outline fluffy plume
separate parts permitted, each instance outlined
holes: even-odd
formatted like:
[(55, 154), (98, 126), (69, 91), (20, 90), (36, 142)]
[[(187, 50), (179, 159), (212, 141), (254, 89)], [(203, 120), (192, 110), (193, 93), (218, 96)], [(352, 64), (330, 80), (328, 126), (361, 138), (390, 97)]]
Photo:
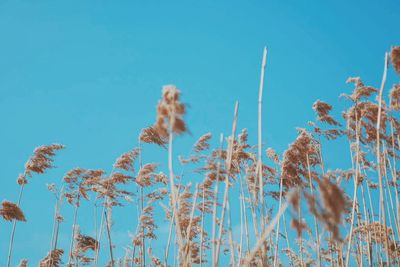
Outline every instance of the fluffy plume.
[(15, 220), (22, 221), (26, 221), (25, 217), (21, 209), (15, 204), (11, 202), (4, 200), (2, 203), (2, 207), (0, 210), (0, 216), (2, 216), (5, 220), (10, 221)]
[(397, 111), (400, 110), (400, 84), (396, 84), (398, 85), (394, 85), (390, 92), (390, 108)]
[(22, 259), (19, 264), (18, 267), (27, 267), (28, 260), (24, 259)]
[(346, 209), (346, 200), (341, 189), (337, 185), (332, 183), (326, 178), (319, 182), (319, 186), (322, 200), (324, 207), (322, 215), (322, 219), (325, 223), (327, 227), (332, 233), (335, 239), (339, 239), (339, 226), (341, 222), (341, 218)]
[(320, 121), (325, 122), (331, 125), (338, 125), (338, 122), (332, 118), (329, 114), (332, 109), (332, 106), (320, 100), (317, 100), (313, 105), (313, 109), (315, 110), (318, 116), (317, 119)]
[(128, 152), (121, 155), (116, 161), (114, 165), (114, 168), (122, 169), (128, 171), (133, 171), (134, 169), (133, 163), (138, 156), (140, 152), (140, 150), (136, 148)]
[(80, 197), (82, 197), (89, 201), (88, 191), (93, 190), (93, 187), (100, 183), (104, 174), (104, 170), (95, 170), (79, 168), (74, 168), (66, 173), (66, 175), (62, 178), (67, 185), (67, 192), (64, 194), (70, 204), (79, 205), (79, 201)]
[(153, 185), (154, 181), (153, 182), (153, 178), (158, 175), (154, 173), (156, 172), (155, 171), (158, 165), (159, 164), (152, 163), (148, 164), (145, 164), (139, 171), (139, 173), (136, 179), (136, 184), (137, 182), (140, 186), (144, 187)]
[(51, 145), (45, 146), (41, 146), (35, 149), (34, 152), (33, 156), (29, 159), (25, 166), (25, 174), (29, 176), (31, 176), (32, 172), (41, 174), (45, 172), (48, 168), (53, 168), (54, 166), (52, 165), (54, 156), (57, 151), (64, 148), (64, 146), (60, 144), (53, 144)]
[(140, 135), (140, 140), (145, 143), (149, 143), (156, 144), (160, 146), (165, 147), (165, 143), (166, 145), (168, 142), (167, 138), (163, 136), (161, 136), (155, 128), (156, 127), (151, 126), (150, 127), (143, 129)]
[(194, 151), (196, 152), (200, 152), (209, 149), (210, 145), (208, 142), (212, 137), (212, 135), (211, 133), (207, 133), (205, 134), (199, 138), (200, 139), (196, 142), (194, 146)]
[(79, 233), (76, 237), (76, 250), (80, 251), (81, 252), (85, 252), (90, 249), (91, 250), (95, 251), (98, 246), (98, 241), (93, 238), (92, 237), (80, 234)]
[(397, 73), (400, 74), (400, 46), (396, 46), (392, 48), (390, 57), (391, 57), (392, 64)]
[(39, 266), (40, 267), (49, 267), (53, 266), (55, 267), (59, 267), (61, 263), (61, 258), (64, 252), (64, 250), (62, 249), (55, 249), (51, 251), (50, 251), (46, 257), (42, 260), (40, 261)]
[(279, 157), (275, 150), (271, 148), (268, 148), (266, 151), (267, 157), (273, 161), (274, 163), (279, 164), (280, 160), (279, 161)]
[(369, 237), (367, 236), (369, 235), (373, 242), (384, 244), (385, 240), (386, 237), (390, 238), (391, 234), (392, 235), (393, 231), (392, 229), (385, 226), (378, 222), (372, 222), (374, 223), (364, 224), (358, 227), (353, 230), (354, 233), (359, 233), (365, 238)]
[(370, 96), (374, 93), (378, 92), (378, 90), (370, 86), (365, 86), (363, 82), (360, 77), (351, 77), (347, 79), (346, 83), (354, 83), (355, 87), (354, 91), (353, 91), (352, 95), (349, 96), (345, 94), (342, 95), (350, 99), (355, 102), (361, 99), (362, 98), (366, 98)]
[[(308, 169), (307, 156), (311, 168), (312, 167), (320, 163), (318, 148), (317, 143), (310, 133), (303, 129), (299, 129), (299, 134), (297, 138), (293, 143), (289, 145), (289, 148), (285, 151), (282, 162), (282, 169), (283, 185), (286, 189), (291, 187), (302, 186), (306, 184), (302, 179), (302, 177), (308, 177)], [(316, 176), (313, 172), (311, 176)]]
[(183, 116), (185, 113), (185, 105), (180, 102), (180, 91), (173, 85), (167, 85), (163, 87), (162, 98), (159, 102), (157, 108), (157, 121), (154, 127), (160, 136), (164, 138), (167, 138), (169, 134), (169, 126), (173, 132), (177, 134), (181, 134), (187, 131), (185, 123), (183, 120)]

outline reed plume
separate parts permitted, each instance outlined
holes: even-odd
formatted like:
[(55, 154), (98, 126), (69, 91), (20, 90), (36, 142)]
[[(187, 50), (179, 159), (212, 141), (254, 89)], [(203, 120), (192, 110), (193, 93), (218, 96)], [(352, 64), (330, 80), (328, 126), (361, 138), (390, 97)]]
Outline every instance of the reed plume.
[(2, 216), (4, 220), (9, 221), (17, 220), (18, 221), (22, 221), (26, 222), (26, 219), (22, 211), (18, 206), (17, 204), (10, 202), (6, 200), (3, 200), (2, 204), (2, 208), (0, 210), (0, 216)]

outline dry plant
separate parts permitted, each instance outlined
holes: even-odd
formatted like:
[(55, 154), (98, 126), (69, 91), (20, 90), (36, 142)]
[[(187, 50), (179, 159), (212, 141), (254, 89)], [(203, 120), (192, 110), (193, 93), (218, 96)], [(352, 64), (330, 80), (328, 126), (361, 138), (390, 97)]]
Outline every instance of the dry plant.
[[(379, 87), (366, 85), (360, 77), (349, 77), (346, 82), (355, 88), (341, 96), (346, 102), (346, 107), (338, 117), (332, 104), (317, 99), (312, 106), (317, 118), (297, 130), (297, 136), (281, 154), (272, 148), (265, 149), (263, 142), (262, 109), (267, 49), (263, 51), (258, 99), (258, 120), (257, 143), (251, 144), (249, 140), (256, 139), (245, 129), (238, 130), (239, 102), (235, 105), (231, 132), (226, 139), (221, 133), (219, 145), (215, 147), (211, 132), (204, 133), (189, 149), (190, 153), (175, 162), (174, 139), (189, 131), (185, 120), (186, 106), (181, 100), (181, 91), (174, 85), (164, 86), (157, 106), (155, 123), (140, 132), (138, 148), (131, 149), (117, 158), (110, 173), (96, 169), (74, 168), (65, 174), (61, 185), (51, 184), (47, 187), (56, 197), (50, 250), (39, 266), (53, 267), (62, 266), (64, 249), (58, 247), (58, 234), (67, 230), (63, 228), (61, 210), (63, 199), (69, 203), (73, 212), (72, 233), (66, 262), (66, 266), (93, 265), (126, 267), (141, 266), (335, 266), (387, 266), (400, 264), (400, 209), (397, 161), (400, 157), (400, 123), (397, 113), (400, 109), (400, 84), (394, 84), (387, 95), (385, 90), (387, 77), (392, 69), (400, 74), (400, 46), (385, 54), (383, 77)], [(20, 207), (24, 187), (33, 174), (41, 174), (53, 166), (53, 158), (62, 145), (56, 144), (37, 148), (19, 177), (20, 193), (17, 203), (3, 201), (0, 213), (4, 220), (13, 222), (7, 267), (10, 263), (16, 221), (27, 221)], [(135, 217), (131, 229), (131, 243), (122, 248), (113, 243), (113, 224), (118, 218), (113, 218), (113, 207), (123, 207), (128, 218)], [(348, 158), (347, 169), (333, 168), (331, 160), (325, 161), (327, 142), (346, 147), (349, 155), (337, 155), (344, 161)], [(83, 202), (93, 208), (93, 237), (81, 233), (78, 224)], [(147, 144), (158, 145), (169, 165), (165, 168), (162, 162), (144, 161)], [(160, 235), (159, 226), (165, 224), (169, 233)], [(25, 258), (18, 266), (28, 266)], [(103, 231), (108, 239), (102, 243)], [(118, 259), (119, 250), (125, 255)]]

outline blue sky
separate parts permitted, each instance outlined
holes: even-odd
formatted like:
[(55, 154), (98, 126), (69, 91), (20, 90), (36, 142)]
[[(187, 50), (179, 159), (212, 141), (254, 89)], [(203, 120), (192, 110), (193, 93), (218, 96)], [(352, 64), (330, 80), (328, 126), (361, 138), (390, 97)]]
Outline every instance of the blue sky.
[[(229, 135), (235, 100), (240, 102), (238, 128), (248, 128), (251, 142), (256, 140), (258, 88), (262, 49), (265, 44), (268, 48), (268, 55), (264, 96), (264, 147), (273, 146), (281, 153), (296, 136), (294, 128), (303, 126), (315, 117), (310, 105), (317, 99), (323, 99), (342, 109), (344, 103), (338, 99), (339, 94), (353, 89), (344, 83), (349, 76), (361, 76), (367, 84), (378, 86), (381, 78), (384, 52), (392, 45), (399, 44), (400, 31), (398, 25), (399, 4), (394, 1), (142, 1), (0, 1), (0, 148), (0, 161), (2, 166), (0, 198), (16, 201), (18, 189), (15, 181), (35, 146), (57, 142), (68, 146), (56, 159), (57, 168), (42, 176), (34, 177), (27, 186), (22, 206), (28, 218), (29, 224), (18, 224), (13, 266), (25, 256), (34, 264), (47, 253), (50, 238), (53, 201), (44, 184), (52, 182), (60, 183), (63, 174), (73, 167), (100, 168), (110, 171), (114, 160), (122, 153), (137, 145), (137, 137), (141, 129), (153, 123), (155, 118), (155, 108), (163, 85), (173, 83), (181, 89), (183, 101), (190, 105), (186, 118), (191, 134), (176, 140), (176, 154), (188, 154), (188, 145), (205, 132), (211, 131), (217, 141), (219, 133)], [(0, 220), (0, 265), (4, 265), (11, 225)], [(146, 162), (165, 162), (164, 154), (152, 146), (146, 146), (143, 157)], [(129, 223), (116, 220), (115, 231), (119, 243), (126, 243), (126, 231), (131, 230)], [(72, 210), (67, 205), (63, 211), (66, 221), (63, 225), (63, 233), (69, 233)], [(89, 211), (80, 218), (84, 231), (89, 231), (91, 215)], [(116, 211), (121, 221), (137, 216)], [(347, 153), (347, 148), (334, 148), (332, 153)], [(340, 164), (333, 156), (326, 164)], [(62, 238), (62, 244), (68, 243), (68, 235)]]

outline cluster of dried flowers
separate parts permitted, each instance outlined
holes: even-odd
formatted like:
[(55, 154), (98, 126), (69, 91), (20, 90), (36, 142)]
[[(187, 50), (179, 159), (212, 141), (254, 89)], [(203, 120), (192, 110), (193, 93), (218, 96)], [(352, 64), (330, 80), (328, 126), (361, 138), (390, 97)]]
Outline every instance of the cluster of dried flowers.
[(26, 221), (25, 217), (21, 209), (14, 203), (4, 200), (2, 203), (2, 207), (0, 210), (0, 216), (2, 216), (4, 220), (9, 221), (15, 220), (22, 221)]
[[(73, 168), (64, 175), (60, 189), (55, 184), (47, 185), (57, 198), (51, 250), (38, 266), (56, 267), (65, 262), (67, 266), (92, 265), (105, 266), (171, 266), (173, 262), (180, 266), (206, 265), (259, 266), (281, 266), (289, 263), (293, 266), (305, 266), (396, 265), (400, 264), (400, 209), (397, 162), (400, 157), (400, 123), (395, 112), (400, 110), (400, 84), (394, 84), (387, 97), (383, 96), (384, 80), (380, 88), (365, 85), (360, 77), (351, 77), (346, 82), (355, 85), (351, 93), (342, 95), (349, 105), (337, 119), (333, 114), (333, 106), (318, 99), (312, 107), (316, 113), (316, 120), (297, 130), (297, 137), (280, 156), (272, 147), (266, 150), (267, 159), (261, 162), (255, 145), (250, 144), (247, 128), (236, 135), (237, 106), (235, 112), (232, 134), (226, 138), (221, 137), (219, 147), (212, 148), (212, 133), (203, 134), (193, 146), (189, 155), (179, 158), (183, 170), (179, 176), (174, 174), (172, 159), (172, 137), (188, 132), (184, 117), (187, 108), (181, 101), (180, 91), (173, 85), (164, 86), (157, 108), (157, 118), (155, 124), (142, 130), (139, 136), (139, 146), (121, 155), (115, 162), (111, 173), (96, 169)], [(134, 233), (123, 258), (115, 258), (118, 247), (113, 243), (113, 207), (132, 204), (137, 208), (136, 221), (131, 229)], [(23, 188), (34, 173), (41, 174), (53, 166), (53, 158), (62, 145), (54, 144), (37, 148), (26, 164), (24, 172), (18, 177), (18, 183)], [(328, 141), (348, 145), (350, 168), (329, 170), (323, 156), (323, 144)], [(74, 217), (70, 248), (65, 255), (69, 259), (63, 261), (64, 250), (58, 247), (58, 235), (62, 220), (61, 207), (63, 198), (72, 206)], [(154, 144), (168, 149), (168, 176), (161, 171), (163, 164), (152, 162), (144, 163), (142, 143)], [(93, 237), (81, 234), (78, 226), (79, 214), (83, 200), (93, 206), (97, 231)], [(14, 221), (13, 238), (15, 231), (15, 221), (27, 221), (18, 204), (3, 200), (0, 214), (5, 221)], [(392, 47), (390, 59), (395, 72), (400, 73), (400, 47)], [(168, 225), (168, 234), (160, 237), (158, 228), (160, 224)], [(19, 266), (27, 266), (27, 260), (22, 260)], [(234, 200), (230, 195), (232, 191), (239, 197)], [(164, 250), (161, 255), (155, 248)]]

